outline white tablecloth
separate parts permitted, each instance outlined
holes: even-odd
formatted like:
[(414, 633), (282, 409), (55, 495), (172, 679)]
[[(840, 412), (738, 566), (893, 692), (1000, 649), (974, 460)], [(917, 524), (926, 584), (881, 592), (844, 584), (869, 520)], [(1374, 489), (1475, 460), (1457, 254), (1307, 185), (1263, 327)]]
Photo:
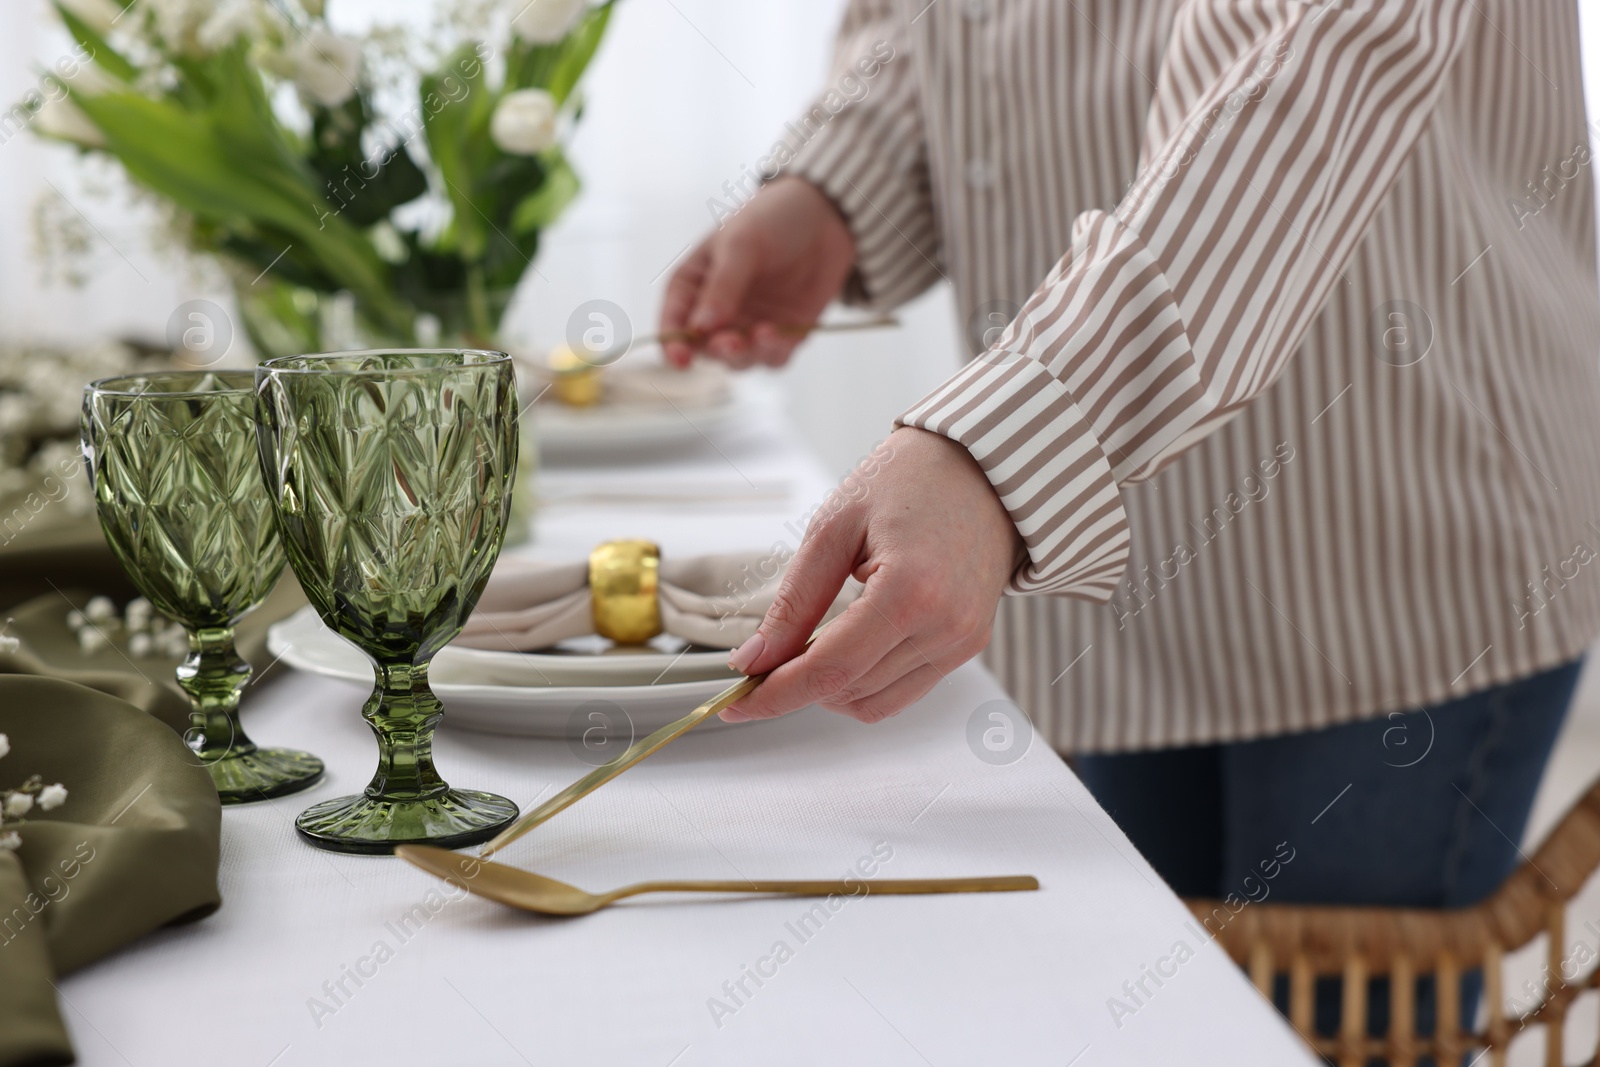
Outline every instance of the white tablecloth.
[[(1041, 893), (819, 900), (643, 898), (579, 920), (546, 920), (464, 897), (394, 859), (327, 855), (298, 841), (291, 820), (308, 803), (362, 788), (374, 764), (356, 688), (301, 675), (282, 678), (249, 695), (248, 727), (259, 742), (307, 746), (327, 760), (329, 780), (304, 794), (224, 811), (221, 912), (200, 923), (159, 933), (64, 980), (59, 988), (83, 1065), (290, 1067), (305, 1065), (793, 1065), (1286, 1065), (1312, 1062), (1288, 1029), (1202, 931), (1062, 762), (1039, 742), (1008, 766), (981, 761), (966, 740), (974, 709), (1005, 696), (981, 666), (970, 664), (901, 717), (871, 728), (812, 708), (779, 721), (689, 735), (508, 849), (502, 859), (596, 890), (648, 878), (839, 877), (863, 863), (881, 877), (1033, 873)], [(670, 553), (792, 545), (827, 482), (770, 410), (686, 453), (634, 469), (549, 472), (551, 496), (606, 486), (788, 483), (789, 500), (739, 507), (551, 505), (526, 553), (571, 559), (608, 536), (652, 536)], [(589, 769), (564, 743), (474, 734), (445, 726), (437, 739), (438, 766), (454, 784), (502, 791), (526, 807)]]

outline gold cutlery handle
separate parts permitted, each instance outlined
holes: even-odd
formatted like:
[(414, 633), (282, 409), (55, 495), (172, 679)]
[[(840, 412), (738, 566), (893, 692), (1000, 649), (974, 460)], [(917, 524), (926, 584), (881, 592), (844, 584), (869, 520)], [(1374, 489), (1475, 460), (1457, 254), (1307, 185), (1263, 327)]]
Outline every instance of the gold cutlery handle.
[(954, 878), (866, 879), (857, 881), (825, 880), (733, 880), (659, 881), (642, 883), (605, 895), (612, 899), (652, 892), (697, 892), (764, 893), (804, 896), (864, 896), (894, 894), (940, 894), (974, 892), (1032, 891), (1041, 888), (1033, 876), (986, 876)]
[[(636, 742), (619, 756), (595, 769), (535, 809), (518, 818), (480, 850), (479, 857), (485, 859), (661, 748), (705, 719), (722, 711), (751, 693), (766, 678), (765, 674), (744, 677), (682, 718), (659, 729)], [(826, 622), (815, 630), (807, 642), (807, 649), (826, 626)]]
[[(776, 326), (777, 332), (782, 336), (803, 338), (815, 333), (837, 333), (852, 332), (899, 326), (900, 320), (891, 314), (870, 319), (840, 322), (804, 324), (780, 324)], [(635, 347), (651, 344), (678, 342), (702, 342), (710, 335), (702, 331), (678, 330), (640, 337), (634, 343)]]
[(751, 676), (740, 680), (684, 717), (665, 726), (636, 742), (619, 756), (590, 772), (532, 811), (521, 816), (481, 849), (479, 857), (488, 857), (658, 750), (703, 720), (722, 711), (753, 691), (764, 676)]

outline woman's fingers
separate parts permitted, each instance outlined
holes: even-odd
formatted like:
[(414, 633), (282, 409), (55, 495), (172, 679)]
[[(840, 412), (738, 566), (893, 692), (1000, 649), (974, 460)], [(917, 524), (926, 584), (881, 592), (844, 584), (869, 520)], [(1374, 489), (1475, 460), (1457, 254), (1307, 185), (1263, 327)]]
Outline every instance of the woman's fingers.
[(850, 713), (851, 706), (877, 695), (908, 675), (924, 667), (939, 669), (938, 652), (928, 646), (932, 636), (921, 634), (908, 637), (884, 656), (866, 672), (843, 690), (817, 702), (827, 709)]
[(746, 369), (751, 365), (752, 357), (746, 337), (738, 330), (724, 329), (712, 335), (704, 347), (710, 355), (735, 369)]
[(772, 323), (768, 321), (757, 322), (750, 332), (751, 354), (754, 362), (774, 367), (780, 367), (786, 364), (790, 356), (799, 343), (799, 338), (785, 335)]
[[(756, 634), (730, 655), (730, 666), (746, 674), (774, 673), (771, 678), (728, 719), (779, 714), (819, 699), (844, 670), (845, 678), (834, 689), (870, 668), (897, 640), (871, 637), (863, 630), (874, 610), (861, 599), (819, 636), (807, 655), (800, 654), (860, 559), (864, 535), (860, 522), (848, 512), (835, 512), (812, 522)], [(808, 666), (828, 669), (822, 678), (802, 683)], [(843, 643), (854, 640), (862, 642), (860, 650), (846, 650)], [(791, 703), (804, 690), (812, 695)]]
[[(775, 717), (848, 691), (854, 682), (866, 674), (901, 642), (901, 638), (863, 598), (855, 603), (828, 626), (804, 652), (773, 670), (757, 690), (723, 714), (730, 721)], [(844, 581), (840, 579), (829, 596), (830, 601)]]
[(756, 359), (749, 339), (737, 324), (758, 266), (746, 241), (718, 234), (705, 241), (677, 270), (669, 283), (660, 318), (661, 333), (689, 337), (662, 343), (665, 361), (680, 368), (687, 367), (698, 349), (736, 368), (749, 367)]
[[(667, 336), (688, 333), (688, 321), (704, 284), (711, 255), (708, 241), (702, 243), (673, 274), (664, 299), (659, 321), (660, 331)], [(694, 346), (686, 341), (668, 341), (663, 346), (664, 355), (668, 363), (681, 369), (687, 367), (692, 359)]]
[(947, 673), (931, 665), (926, 664), (917, 668), (876, 693), (843, 707), (828, 706), (828, 710), (847, 715), (867, 724), (875, 723), (892, 716), (923, 697), (942, 681)]
[[(870, 723), (885, 718), (925, 695), (943, 677), (986, 646), (997, 603), (1024, 549), (1022, 540), (984, 471), (961, 446), (928, 431), (900, 428), (889, 438), (892, 462), (860, 467), (847, 495), (842, 487), (808, 529), (777, 597), (756, 635), (730, 657), (730, 664), (747, 674), (768, 674), (763, 684), (724, 717), (732, 720), (779, 715), (818, 702)], [(866, 583), (865, 594), (807, 648), (804, 641), (850, 574)]]
[(749, 242), (734, 234), (712, 239), (710, 260), (693, 309), (688, 318), (688, 328), (696, 334), (709, 335), (731, 326), (740, 312), (758, 269), (758, 258)]
[(799, 654), (860, 561), (865, 533), (857, 516), (836, 511), (812, 521), (756, 634), (730, 656), (730, 665), (745, 674), (765, 673)]

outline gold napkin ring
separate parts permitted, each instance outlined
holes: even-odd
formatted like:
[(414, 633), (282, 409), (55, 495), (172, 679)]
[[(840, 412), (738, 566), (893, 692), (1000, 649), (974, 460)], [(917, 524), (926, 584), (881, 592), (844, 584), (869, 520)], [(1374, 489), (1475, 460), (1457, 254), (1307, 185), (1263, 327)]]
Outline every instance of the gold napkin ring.
[(589, 579), (594, 627), (597, 633), (621, 645), (639, 645), (662, 633), (658, 596), (659, 546), (647, 540), (614, 540), (599, 545), (589, 555)]
[(594, 406), (601, 400), (603, 389), (600, 366), (585, 359), (566, 346), (562, 346), (551, 352), (548, 358), (549, 369), (553, 376), (551, 383), (555, 399), (568, 406), (581, 408)]

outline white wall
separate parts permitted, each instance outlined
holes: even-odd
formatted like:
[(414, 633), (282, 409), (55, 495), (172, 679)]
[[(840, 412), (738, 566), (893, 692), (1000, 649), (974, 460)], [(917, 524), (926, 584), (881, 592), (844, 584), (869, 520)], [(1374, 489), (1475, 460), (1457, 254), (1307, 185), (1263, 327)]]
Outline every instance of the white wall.
[[(526, 285), (510, 320), (513, 337), (546, 344), (560, 339), (569, 312), (581, 301), (602, 296), (623, 305), (640, 331), (652, 328), (669, 263), (712, 224), (705, 202), (767, 149), (783, 121), (797, 111), (823, 76), (831, 34), (844, 0), (622, 0), (609, 37), (588, 79), (588, 111), (573, 148), (588, 189), (572, 213), (547, 238), (537, 276)], [(149, 235), (157, 214), (129, 199), (103, 167), (91, 181), (71, 151), (19, 136), (0, 146), (0, 337), (63, 341), (107, 334), (161, 337), (170, 311), (186, 298), (224, 295), (203, 273), (183, 270), (174, 256), (154, 253)], [(902, 331), (815, 339), (778, 379), (803, 430), (831, 469), (842, 473), (885, 432), (892, 417), (947, 375), (957, 360), (956, 323), (947, 292), (938, 289), (905, 313)], [(45, 284), (31, 258), (30, 211), (47, 178), (93, 221), (91, 279), (82, 290)], [(0, 9), (0, 101), (15, 101), (68, 44), (50, 27), (44, 0), (8, 0)], [(336, 20), (354, 26), (372, 18), (419, 18), (441, 0), (330, 0)], [(1600, 0), (1584, 0), (1591, 112), (1600, 116)], [(91, 195), (93, 186), (109, 187), (112, 195)]]

